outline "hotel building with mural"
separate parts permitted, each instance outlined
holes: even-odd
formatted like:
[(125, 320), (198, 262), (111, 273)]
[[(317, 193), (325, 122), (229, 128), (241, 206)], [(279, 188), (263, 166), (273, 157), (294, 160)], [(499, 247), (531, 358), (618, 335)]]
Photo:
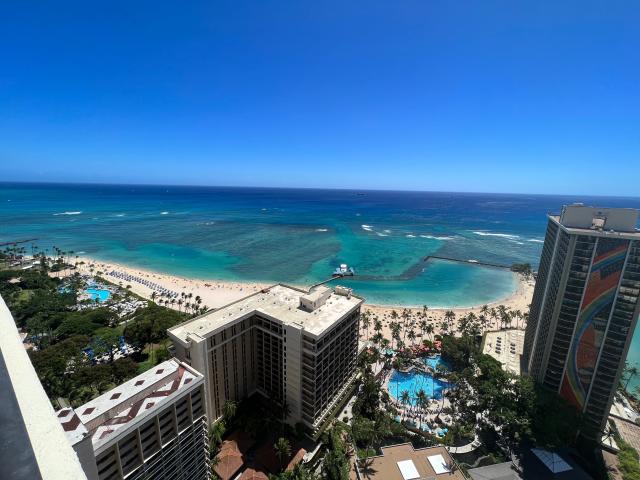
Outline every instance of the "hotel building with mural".
[(549, 389), (557, 392), (584, 415), (583, 435), (595, 439), (603, 431), (619, 380), (622, 374), (627, 354), (640, 311), (640, 233), (637, 229), (638, 211), (633, 209), (588, 207), (581, 204), (564, 206), (560, 215), (549, 215), (544, 244), (524, 342), (523, 368), (526, 373)]

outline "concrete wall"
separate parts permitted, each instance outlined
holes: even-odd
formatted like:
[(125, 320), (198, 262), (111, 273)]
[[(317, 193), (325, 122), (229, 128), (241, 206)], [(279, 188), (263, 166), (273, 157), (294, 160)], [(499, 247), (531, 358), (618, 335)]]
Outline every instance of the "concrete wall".
[[(16, 397), (22, 419), (31, 445), (19, 445), (23, 450), (32, 449), (42, 480), (86, 480), (86, 476), (81, 467), (80, 461), (68, 441), (26, 352), (18, 334), (14, 320), (3, 299), (0, 296), (0, 350), (6, 366), (11, 386)], [(17, 460), (6, 455), (6, 451), (2, 451), (2, 462), (9, 462)], [(8, 428), (4, 423), (1, 428)]]

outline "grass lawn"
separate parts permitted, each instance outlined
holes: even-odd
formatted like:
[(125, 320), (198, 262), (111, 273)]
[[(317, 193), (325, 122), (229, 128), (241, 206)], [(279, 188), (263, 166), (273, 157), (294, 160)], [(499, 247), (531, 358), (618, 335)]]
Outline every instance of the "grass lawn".
[(18, 305), (24, 302), (27, 302), (33, 295), (33, 290), (32, 290), (25, 289), (20, 291), (15, 303)]

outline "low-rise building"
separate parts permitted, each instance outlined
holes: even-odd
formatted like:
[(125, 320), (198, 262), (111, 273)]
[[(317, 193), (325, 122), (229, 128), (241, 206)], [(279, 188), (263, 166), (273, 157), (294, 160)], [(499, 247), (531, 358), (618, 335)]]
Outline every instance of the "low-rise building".
[(347, 391), (355, 377), (360, 311), (363, 300), (344, 288), (334, 290), (320, 286), (307, 291), (284, 285), (276, 285), (168, 330), (174, 344), (176, 356), (204, 374), (206, 384), (207, 411), (212, 421), (223, 415), (224, 403), (230, 400), (239, 401), (257, 392), (281, 404), (286, 404), (289, 414), (287, 420), (291, 423), (301, 422), (312, 429), (317, 429)]
[(357, 474), (359, 480), (422, 480), (426, 479), (435, 480), (465, 480), (465, 477), (450, 455), (446, 448), (440, 446), (414, 449), (411, 443), (382, 447), (382, 455), (372, 457), (358, 463)]
[(518, 375), (521, 373), (521, 359), (523, 351), (524, 338), (525, 334), (524, 330), (514, 329), (505, 329), (507, 330), (487, 331), (484, 335), (482, 349), (483, 353), (491, 356), (501, 363), (503, 369), (508, 372)]
[(175, 359), (171, 359), (162, 363), (109, 391), (76, 409), (66, 408), (59, 411), (57, 416), (69, 440), (77, 454), (89, 480), (129, 480), (150, 478), (172, 480), (176, 479), (189, 480), (210, 478), (210, 467), (204, 399), (204, 379), (200, 373)]
[(514, 458), (514, 462), (507, 462), (469, 469), (467, 473), (472, 480), (592, 480), (591, 476), (586, 473), (571, 456), (568, 451), (550, 451), (536, 448), (522, 452), (519, 458)]

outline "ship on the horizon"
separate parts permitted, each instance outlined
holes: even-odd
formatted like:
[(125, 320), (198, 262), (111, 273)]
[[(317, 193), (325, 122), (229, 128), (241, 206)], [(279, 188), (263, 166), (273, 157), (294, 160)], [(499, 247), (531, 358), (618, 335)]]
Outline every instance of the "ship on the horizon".
[(334, 270), (333, 275), (334, 276), (341, 276), (339, 277), (348, 276), (353, 276), (355, 275), (355, 271), (352, 267), (348, 267), (348, 265), (343, 263), (339, 267)]

